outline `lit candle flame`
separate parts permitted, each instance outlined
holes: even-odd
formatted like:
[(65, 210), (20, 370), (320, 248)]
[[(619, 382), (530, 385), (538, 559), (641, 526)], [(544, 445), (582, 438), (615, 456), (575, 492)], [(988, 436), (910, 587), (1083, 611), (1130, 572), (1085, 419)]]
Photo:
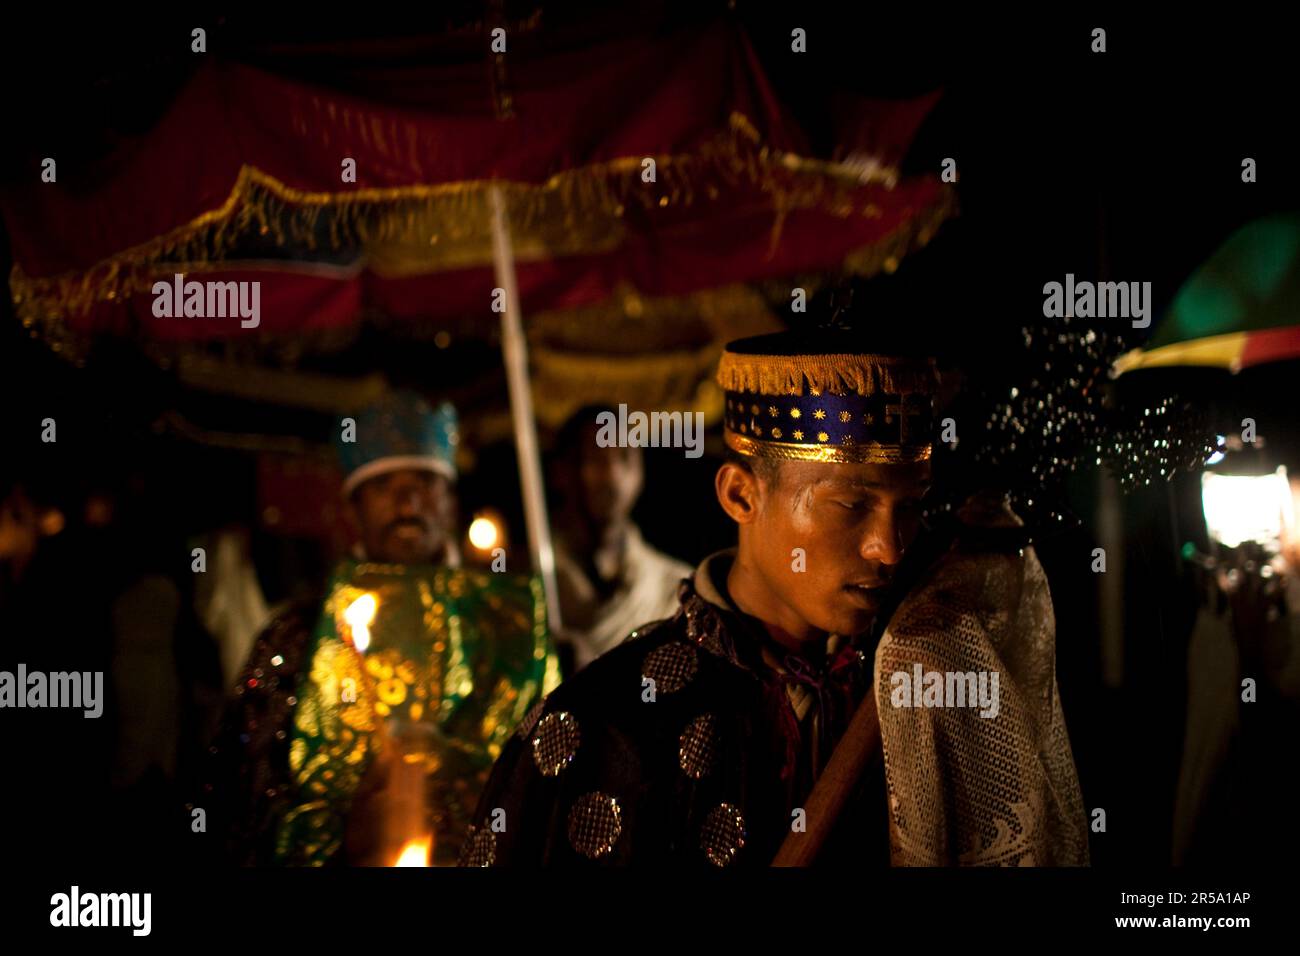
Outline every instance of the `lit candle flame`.
[(404, 844), (394, 864), (395, 867), (429, 867), (432, 847), (432, 836), (425, 836), (420, 838), (411, 840)]
[(374, 594), (366, 592), (355, 599), (344, 612), (343, 616), (351, 631), (352, 643), (358, 652), (364, 653), (368, 647), (371, 641), (369, 626), (373, 622), (377, 609), (377, 600)]

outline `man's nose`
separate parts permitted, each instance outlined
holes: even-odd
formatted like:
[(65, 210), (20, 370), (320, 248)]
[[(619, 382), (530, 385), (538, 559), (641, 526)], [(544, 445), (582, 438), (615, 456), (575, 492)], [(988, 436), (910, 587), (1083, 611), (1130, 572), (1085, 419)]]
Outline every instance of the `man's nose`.
[(860, 553), (863, 558), (877, 562), (883, 565), (897, 565), (902, 559), (905, 548), (902, 526), (891, 512), (870, 523), (861, 543)]
[(593, 458), (589, 465), (591, 477), (597, 482), (603, 484), (610, 482), (618, 469), (619, 463), (615, 455), (606, 452)]
[(396, 501), (398, 513), (402, 516), (410, 516), (418, 514), (420, 510), (420, 490), (416, 487), (400, 488), (396, 494)]

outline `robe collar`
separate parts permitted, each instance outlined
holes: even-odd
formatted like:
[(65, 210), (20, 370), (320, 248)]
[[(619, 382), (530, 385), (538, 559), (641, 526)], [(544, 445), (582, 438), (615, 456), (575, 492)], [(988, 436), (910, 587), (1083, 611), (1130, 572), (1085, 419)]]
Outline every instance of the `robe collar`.
[[(679, 591), (679, 617), (684, 618), (689, 639), (704, 649), (736, 666), (759, 675), (786, 670), (781, 661), (790, 653), (778, 647), (759, 621), (740, 610), (731, 598), (727, 588), (727, 578), (737, 553), (735, 547), (714, 553), (703, 560), (691, 578), (683, 581)], [(827, 645), (827, 659), (833, 658), (842, 651), (847, 642), (837, 635), (831, 635)]]

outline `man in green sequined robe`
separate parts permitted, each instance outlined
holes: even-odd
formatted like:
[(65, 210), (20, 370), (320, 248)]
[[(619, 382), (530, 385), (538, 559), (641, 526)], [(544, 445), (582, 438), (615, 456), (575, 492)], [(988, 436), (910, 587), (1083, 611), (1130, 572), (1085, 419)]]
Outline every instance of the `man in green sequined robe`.
[(454, 537), (456, 414), (446, 403), (435, 412), (416, 397), (397, 392), (340, 424), (348, 514), (359, 535), (358, 559), (341, 562), (321, 599), (287, 608), (256, 639), (195, 806), (209, 809), (211, 830), (222, 835), (223, 857), (248, 865), (383, 864), (396, 863), (398, 844), (412, 844), (419, 862), (446, 863), (455, 860), (461, 835), (492, 763), (528, 708), (558, 683), (559, 668), (549, 640), (540, 585), (527, 576), (460, 569)]

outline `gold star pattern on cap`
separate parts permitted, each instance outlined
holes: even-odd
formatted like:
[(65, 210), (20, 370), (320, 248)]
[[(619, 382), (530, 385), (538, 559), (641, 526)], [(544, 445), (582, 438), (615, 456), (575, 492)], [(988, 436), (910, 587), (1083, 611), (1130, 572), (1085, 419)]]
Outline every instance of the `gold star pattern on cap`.
[(792, 407), (790, 410), (790, 418), (796, 419), (800, 418), (802, 413), (798, 407)]
[(815, 420), (821, 420), (825, 419), (826, 415), (824, 410), (820, 409), (816, 409), (813, 414)]
[(782, 431), (779, 427), (773, 427), (771, 430), (771, 437), (775, 439), (781, 439), (783, 434)]
[(800, 430), (796, 430), (792, 432), (792, 437), (797, 441), (803, 441), (803, 432)]

